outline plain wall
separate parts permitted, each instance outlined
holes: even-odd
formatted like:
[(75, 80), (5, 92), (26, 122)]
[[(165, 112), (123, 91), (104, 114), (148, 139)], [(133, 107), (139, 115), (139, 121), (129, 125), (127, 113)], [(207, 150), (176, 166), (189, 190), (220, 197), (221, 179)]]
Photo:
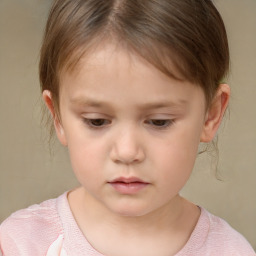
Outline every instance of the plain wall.
[[(67, 151), (56, 142), (54, 153), (50, 154), (47, 142), (47, 131), (41, 127), (41, 98), (38, 79), (38, 65), (40, 45), (48, 11), (51, 1), (45, 0), (0, 0), (0, 7), (0, 222), (6, 218), (11, 212), (56, 196), (77, 185), (69, 163)], [(229, 81), (232, 91), (232, 98), (230, 104), (230, 118), (226, 117), (225, 125), (222, 126), (219, 132), (219, 160), (218, 171), (223, 181), (219, 181), (215, 176), (215, 167), (216, 161), (205, 154), (199, 157), (194, 171), (189, 182), (183, 190), (182, 195), (228, 221), (231, 225), (246, 237), (256, 249), (256, 104), (256, 0), (217, 0), (216, 4), (222, 15), (228, 32), (231, 54), (231, 73)]]

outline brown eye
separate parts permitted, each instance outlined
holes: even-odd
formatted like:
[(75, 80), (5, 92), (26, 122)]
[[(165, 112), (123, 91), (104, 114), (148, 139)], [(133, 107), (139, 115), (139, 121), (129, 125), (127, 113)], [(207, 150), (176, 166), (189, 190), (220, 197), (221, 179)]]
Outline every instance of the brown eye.
[(151, 123), (156, 126), (166, 126), (166, 125), (168, 122), (168, 120), (151, 120)]
[(167, 128), (174, 123), (174, 120), (166, 119), (151, 119), (146, 121), (145, 122), (145, 123), (157, 129), (162, 129)]
[(102, 119), (94, 119), (90, 120), (91, 125), (96, 126), (100, 126), (104, 125), (106, 120)]
[(84, 121), (89, 127), (94, 128), (99, 128), (107, 125), (110, 124), (110, 121), (106, 119), (84, 119)]

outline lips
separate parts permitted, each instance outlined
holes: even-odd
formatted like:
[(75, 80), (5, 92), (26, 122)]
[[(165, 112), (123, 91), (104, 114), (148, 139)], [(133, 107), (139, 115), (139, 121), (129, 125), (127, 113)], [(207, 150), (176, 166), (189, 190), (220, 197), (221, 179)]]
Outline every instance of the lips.
[(134, 177), (119, 177), (108, 183), (109, 184), (114, 188), (114, 190), (120, 193), (121, 194), (125, 194), (130, 195), (135, 194), (146, 188), (149, 184), (149, 183), (142, 180), (138, 178)]

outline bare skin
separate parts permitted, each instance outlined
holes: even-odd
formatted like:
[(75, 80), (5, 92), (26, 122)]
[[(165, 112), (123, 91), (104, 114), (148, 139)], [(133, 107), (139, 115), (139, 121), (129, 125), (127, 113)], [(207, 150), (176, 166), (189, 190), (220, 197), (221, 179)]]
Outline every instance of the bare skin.
[(186, 183), (192, 171), (200, 142), (208, 142), (212, 140), (219, 126), (228, 102), (230, 91), (228, 85), (220, 85), (215, 97), (207, 109), (203, 91), (199, 86), (186, 81), (167, 77), (154, 67), (137, 56), (113, 45), (105, 45), (80, 62), (77, 72), (64, 74), (61, 80), (60, 95), (60, 120), (56, 114), (50, 91), (44, 91), (43, 96), (46, 103), (53, 116), (57, 135), (61, 143), (68, 147), (72, 168), (82, 187), (69, 193), (68, 200), (77, 223), (86, 238), (95, 249), (105, 255), (114, 256), (175, 255), (187, 243), (201, 213), (198, 207), (179, 196), (179, 192)]
[[(119, 216), (118, 217), (108, 212), (99, 205), (95, 204), (92, 211), (81, 202), (90, 201), (90, 196), (81, 187), (69, 193), (68, 197), (71, 209), (78, 224), (80, 229), (91, 245), (104, 255), (118, 256), (121, 255), (126, 256), (156, 255), (167, 256), (174, 255), (184, 247), (192, 233), (196, 225), (200, 215), (200, 209), (196, 206), (185, 199), (178, 196), (174, 200), (178, 206), (174, 209), (161, 209), (146, 216), (134, 218)], [(81, 210), (81, 205), (85, 206)]]

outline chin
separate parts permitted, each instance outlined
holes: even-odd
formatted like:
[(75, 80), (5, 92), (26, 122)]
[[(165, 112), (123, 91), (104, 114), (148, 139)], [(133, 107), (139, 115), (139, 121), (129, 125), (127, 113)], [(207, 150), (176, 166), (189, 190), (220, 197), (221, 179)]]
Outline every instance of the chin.
[(121, 217), (141, 217), (146, 215), (150, 213), (151, 212), (150, 210), (138, 205), (136, 206), (134, 205), (130, 206), (128, 204), (124, 206), (119, 206), (108, 208), (112, 211), (111, 212)]

